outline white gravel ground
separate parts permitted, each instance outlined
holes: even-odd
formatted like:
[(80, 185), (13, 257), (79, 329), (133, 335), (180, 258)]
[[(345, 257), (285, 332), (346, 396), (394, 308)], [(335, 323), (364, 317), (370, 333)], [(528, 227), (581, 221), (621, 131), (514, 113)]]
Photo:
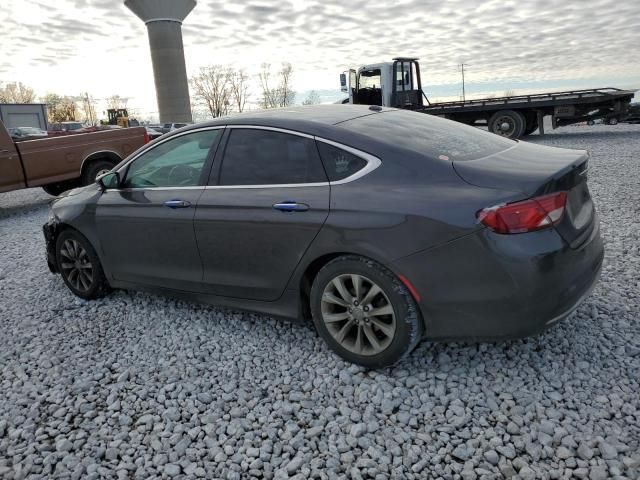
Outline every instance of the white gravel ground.
[(76, 299), (46, 267), (41, 226), (46, 221), (48, 196), (36, 189), (0, 195), (0, 478), (253, 478), (465, 478), (589, 478), (640, 479), (640, 126), (567, 127), (534, 142), (593, 150), (589, 182), (600, 214), (607, 249), (601, 284), (573, 316), (540, 337), (512, 342), (476, 345), (422, 343), (408, 359), (391, 370), (367, 372), (340, 360), (323, 345), (311, 327), (133, 292), (118, 292), (101, 301), (87, 302)]

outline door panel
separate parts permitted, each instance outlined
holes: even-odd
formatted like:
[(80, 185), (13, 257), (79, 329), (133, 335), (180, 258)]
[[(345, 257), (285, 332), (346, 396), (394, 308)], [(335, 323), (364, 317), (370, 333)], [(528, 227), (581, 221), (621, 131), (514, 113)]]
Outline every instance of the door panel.
[[(202, 267), (193, 230), (193, 222), (195, 207), (205, 187), (198, 187), (193, 189), (141, 190), (122, 191), (106, 190), (98, 202), (96, 213), (97, 228), (106, 262), (114, 279), (143, 284), (189, 291), (198, 291), (202, 276)], [(192, 204), (183, 208), (173, 208), (165, 205), (165, 201), (179, 200)]]
[(193, 221), (197, 203), (204, 190), (204, 178), (208, 178), (213, 158), (223, 131), (215, 128), (189, 131), (156, 144), (138, 156), (128, 165), (121, 168), (118, 173), (123, 176), (118, 189), (107, 189), (98, 202), (96, 213), (97, 230), (109, 273), (116, 280), (188, 291), (199, 291), (202, 278), (202, 265), (199, 255), (193, 225)]
[[(248, 188), (208, 187), (198, 202), (195, 218), (195, 228), (198, 245), (204, 268), (204, 287), (207, 292), (218, 295), (270, 301), (280, 297), (293, 271), (322, 226), (328, 215), (330, 190), (328, 185), (317, 186)], [(290, 211), (280, 210), (273, 207), (286, 201), (308, 206), (308, 210)]]

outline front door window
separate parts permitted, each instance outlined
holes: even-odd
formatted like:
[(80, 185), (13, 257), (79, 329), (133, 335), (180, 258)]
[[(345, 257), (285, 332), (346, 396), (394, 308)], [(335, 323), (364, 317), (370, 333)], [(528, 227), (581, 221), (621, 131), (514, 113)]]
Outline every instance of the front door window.
[(175, 137), (159, 145), (144, 153), (131, 164), (127, 171), (123, 184), (123, 188), (175, 187), (198, 186), (201, 182), (204, 167), (211, 148), (221, 135), (222, 129), (195, 132)]

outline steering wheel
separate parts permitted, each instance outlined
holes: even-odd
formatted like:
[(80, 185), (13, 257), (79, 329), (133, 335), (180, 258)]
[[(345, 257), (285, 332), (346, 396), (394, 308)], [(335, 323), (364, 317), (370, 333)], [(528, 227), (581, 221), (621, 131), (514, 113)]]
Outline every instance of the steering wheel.
[(187, 165), (177, 165), (173, 167), (169, 172), (167, 180), (169, 185), (182, 186), (190, 185), (194, 185), (198, 183), (200, 170)]

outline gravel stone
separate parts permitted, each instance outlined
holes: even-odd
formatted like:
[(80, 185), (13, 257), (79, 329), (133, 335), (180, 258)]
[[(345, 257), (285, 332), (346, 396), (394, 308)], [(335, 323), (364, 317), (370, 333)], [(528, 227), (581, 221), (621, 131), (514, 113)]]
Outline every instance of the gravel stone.
[(498, 465), (499, 461), (499, 456), (496, 451), (492, 450), (487, 450), (489, 451), (484, 452), (484, 457), (490, 464), (494, 465)]
[(247, 478), (384, 479), (455, 478), (640, 479), (640, 341), (640, 217), (638, 211), (640, 176), (640, 125), (564, 127), (525, 139), (538, 144), (590, 150), (589, 188), (600, 218), (606, 248), (600, 282), (588, 298), (569, 317), (535, 338), (482, 344), (422, 342), (414, 352), (394, 367), (373, 372), (346, 363), (333, 354), (305, 324), (131, 291), (116, 291), (102, 299), (88, 302), (72, 296), (59, 277), (48, 272), (41, 229), (51, 198), (37, 188), (0, 194), (0, 444), (0, 478)]

